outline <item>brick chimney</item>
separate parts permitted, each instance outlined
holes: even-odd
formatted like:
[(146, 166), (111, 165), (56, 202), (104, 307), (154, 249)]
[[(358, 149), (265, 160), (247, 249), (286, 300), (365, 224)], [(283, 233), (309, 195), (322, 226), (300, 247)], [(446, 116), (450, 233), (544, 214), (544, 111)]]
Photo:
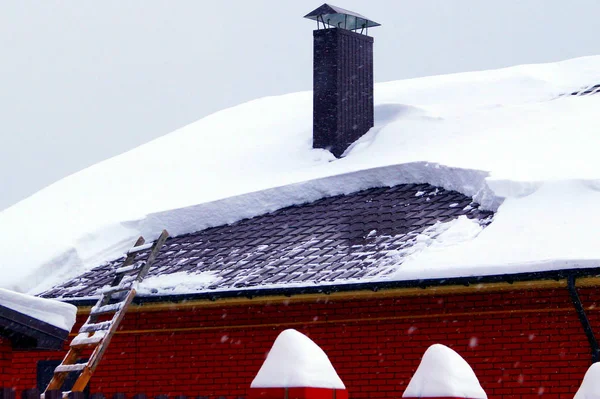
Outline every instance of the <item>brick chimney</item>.
[(304, 17), (317, 21), (317, 28), (313, 33), (314, 40), (313, 97), (313, 148), (322, 148), (330, 150), (336, 157), (340, 157), (350, 145), (374, 126), (373, 73), (373, 38), (368, 35), (368, 28), (381, 25), (359, 14), (330, 5), (324, 4)]

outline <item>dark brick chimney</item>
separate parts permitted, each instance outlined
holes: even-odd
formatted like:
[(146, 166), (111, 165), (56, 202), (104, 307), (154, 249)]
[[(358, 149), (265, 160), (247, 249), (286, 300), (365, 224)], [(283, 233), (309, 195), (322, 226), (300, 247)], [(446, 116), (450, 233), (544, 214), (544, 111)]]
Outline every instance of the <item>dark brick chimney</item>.
[(329, 149), (336, 157), (340, 157), (349, 146), (372, 127), (374, 123), (373, 81), (373, 38), (367, 35), (369, 27), (380, 25), (356, 13), (325, 4), (304, 17), (317, 21), (317, 29), (313, 33), (314, 38), (313, 123), (313, 147)]

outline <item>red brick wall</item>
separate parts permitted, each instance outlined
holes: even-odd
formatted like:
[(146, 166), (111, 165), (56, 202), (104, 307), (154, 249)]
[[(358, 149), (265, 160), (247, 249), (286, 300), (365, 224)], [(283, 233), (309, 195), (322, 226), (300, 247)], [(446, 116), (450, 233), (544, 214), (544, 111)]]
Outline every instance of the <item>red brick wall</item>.
[[(200, 307), (194, 310), (131, 313), (127, 315), (121, 333), (117, 335), (91, 382), (93, 391), (101, 391), (109, 395), (115, 392), (156, 394), (160, 393), (235, 397), (244, 395), (277, 334), (285, 328), (295, 328), (308, 335), (326, 351), (348, 389), (351, 398), (387, 399), (400, 397), (415, 370), (424, 351), (433, 343), (443, 343), (458, 351), (472, 366), (490, 398), (564, 398), (573, 396), (590, 364), (590, 347), (565, 289), (376, 299), (346, 300), (247, 306)], [(36, 360), (63, 357), (61, 352), (25, 353), (15, 352), (13, 362), (18, 371), (13, 377), (13, 383), (22, 389), (35, 385)], [(597, 309), (595, 289), (581, 289), (580, 293), (593, 326), (600, 335), (600, 313)]]
[(6, 339), (0, 338), (0, 387), (10, 387), (12, 382), (11, 377), (12, 349), (10, 342)]

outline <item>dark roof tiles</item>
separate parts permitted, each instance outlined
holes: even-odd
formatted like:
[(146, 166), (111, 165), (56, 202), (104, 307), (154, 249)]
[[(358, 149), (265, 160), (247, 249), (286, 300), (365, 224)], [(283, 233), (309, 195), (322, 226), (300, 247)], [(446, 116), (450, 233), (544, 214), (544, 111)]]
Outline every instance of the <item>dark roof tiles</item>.
[[(261, 216), (168, 239), (149, 273), (149, 277), (181, 272), (196, 273), (212, 273), (215, 279), (205, 287), (197, 287), (197, 293), (213, 289), (232, 290), (270, 286), (305, 285), (361, 282), (389, 274), (401, 263), (404, 251), (411, 248), (415, 237), (438, 222), (447, 222), (463, 215), (487, 224), (492, 213), (478, 209), (478, 205), (462, 194), (426, 184), (406, 184), (393, 187), (371, 189), (351, 194), (325, 198), (311, 203), (289, 207)], [(73, 298), (95, 296), (99, 288), (110, 280), (112, 263), (93, 269), (44, 293), (46, 297)]]

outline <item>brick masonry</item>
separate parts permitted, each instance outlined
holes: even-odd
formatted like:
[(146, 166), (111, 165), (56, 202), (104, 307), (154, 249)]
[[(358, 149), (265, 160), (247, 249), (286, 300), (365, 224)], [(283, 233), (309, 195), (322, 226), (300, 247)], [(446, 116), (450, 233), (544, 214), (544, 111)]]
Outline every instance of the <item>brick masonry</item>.
[[(100, 391), (108, 395), (118, 392), (135, 393), (199, 396), (236, 398), (248, 394), (250, 384), (278, 333), (286, 328), (294, 328), (308, 335), (325, 350), (348, 389), (350, 398), (388, 399), (401, 396), (427, 347), (436, 342), (451, 346), (470, 363), (490, 398), (564, 398), (573, 396), (591, 362), (590, 348), (566, 289), (524, 290), (479, 294), (474, 287), (473, 293), (436, 296), (403, 297), (379, 299), (321, 300), (302, 303), (275, 303), (268, 305), (220, 306), (216, 304), (195, 309), (129, 313), (92, 380), (92, 392)], [(14, 352), (11, 384), (19, 389), (32, 388), (36, 382), (35, 372), (37, 360), (62, 358), (63, 352)], [(599, 333), (600, 319), (596, 301), (597, 289), (579, 289), (593, 327)]]
[(328, 148), (336, 157), (340, 157), (347, 148), (374, 125), (373, 37), (339, 28), (313, 30), (314, 41), (313, 118), (313, 148)]
[(11, 375), (12, 353), (12, 348), (9, 341), (0, 337), (0, 387), (10, 385), (11, 381)]

